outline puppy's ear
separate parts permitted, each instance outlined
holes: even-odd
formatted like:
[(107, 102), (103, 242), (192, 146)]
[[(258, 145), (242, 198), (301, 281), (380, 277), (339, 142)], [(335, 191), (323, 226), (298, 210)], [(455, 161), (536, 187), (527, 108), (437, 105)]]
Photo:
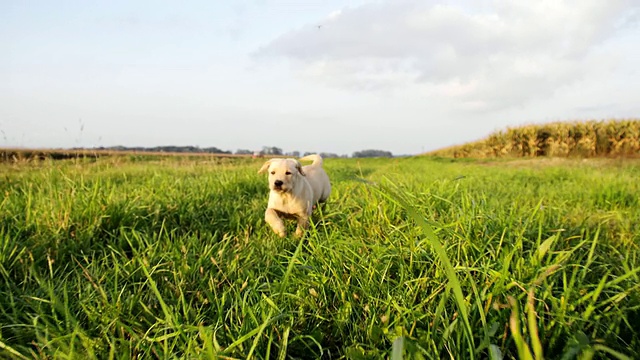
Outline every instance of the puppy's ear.
[(274, 159), (270, 159), (265, 162), (260, 169), (259, 168), (258, 174), (264, 173), (268, 168), (271, 163)]
[(302, 176), (306, 176), (307, 175), (303, 172), (301, 163), (300, 162), (296, 160), (296, 168), (298, 171)]

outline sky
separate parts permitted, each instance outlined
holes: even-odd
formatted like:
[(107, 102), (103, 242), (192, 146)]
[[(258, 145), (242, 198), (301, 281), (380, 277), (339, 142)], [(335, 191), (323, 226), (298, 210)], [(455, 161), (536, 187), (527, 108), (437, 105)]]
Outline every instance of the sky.
[(640, 118), (640, 2), (636, 0), (514, 1), (509, 0), (395, 1), (293, 1), (256, 0), (208, 1), (18, 1), (0, 0), (0, 147), (50, 148), (175, 145), (257, 150), (273, 145), (285, 151), (351, 153), (365, 149), (378, 149), (400, 154), (415, 154), (479, 139), (507, 127), (556, 121)]

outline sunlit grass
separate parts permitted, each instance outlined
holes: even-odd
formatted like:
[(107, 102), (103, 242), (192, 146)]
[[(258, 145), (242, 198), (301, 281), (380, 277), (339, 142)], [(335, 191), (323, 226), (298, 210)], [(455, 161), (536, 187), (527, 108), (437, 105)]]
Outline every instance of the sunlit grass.
[(335, 188), (329, 203), (304, 238), (277, 238), (263, 222), (267, 180), (256, 174), (261, 160), (239, 159), (168, 159), (162, 160), (106, 159), (0, 166), (0, 353), (9, 357), (100, 358), (331, 358), (370, 359), (405, 356), (409, 358), (573, 358), (577, 356), (638, 357), (640, 338), (636, 330), (640, 304), (638, 244), (640, 237), (640, 164), (636, 162), (504, 162), (497, 163), (463, 162), (423, 158), (324, 161)]

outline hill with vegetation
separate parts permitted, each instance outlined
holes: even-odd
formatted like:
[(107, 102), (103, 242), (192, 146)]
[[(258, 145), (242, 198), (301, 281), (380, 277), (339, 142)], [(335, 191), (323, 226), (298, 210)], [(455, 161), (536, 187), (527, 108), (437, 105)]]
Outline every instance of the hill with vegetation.
[(557, 122), (537, 125), (531, 125), (512, 128), (492, 134), (486, 138), (478, 141), (437, 150), (427, 154), (438, 156), (460, 158), (472, 157), (477, 158), (524, 157), (634, 157), (640, 155), (640, 120), (616, 120), (594, 121)]

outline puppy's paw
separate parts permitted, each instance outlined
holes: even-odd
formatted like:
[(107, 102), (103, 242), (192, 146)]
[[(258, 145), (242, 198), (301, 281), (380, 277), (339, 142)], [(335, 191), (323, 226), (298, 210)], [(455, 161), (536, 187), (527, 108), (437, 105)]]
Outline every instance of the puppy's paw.
[(286, 231), (284, 225), (280, 223), (275, 223), (277, 224), (269, 224), (274, 233), (278, 235), (279, 237), (284, 238), (286, 235)]

